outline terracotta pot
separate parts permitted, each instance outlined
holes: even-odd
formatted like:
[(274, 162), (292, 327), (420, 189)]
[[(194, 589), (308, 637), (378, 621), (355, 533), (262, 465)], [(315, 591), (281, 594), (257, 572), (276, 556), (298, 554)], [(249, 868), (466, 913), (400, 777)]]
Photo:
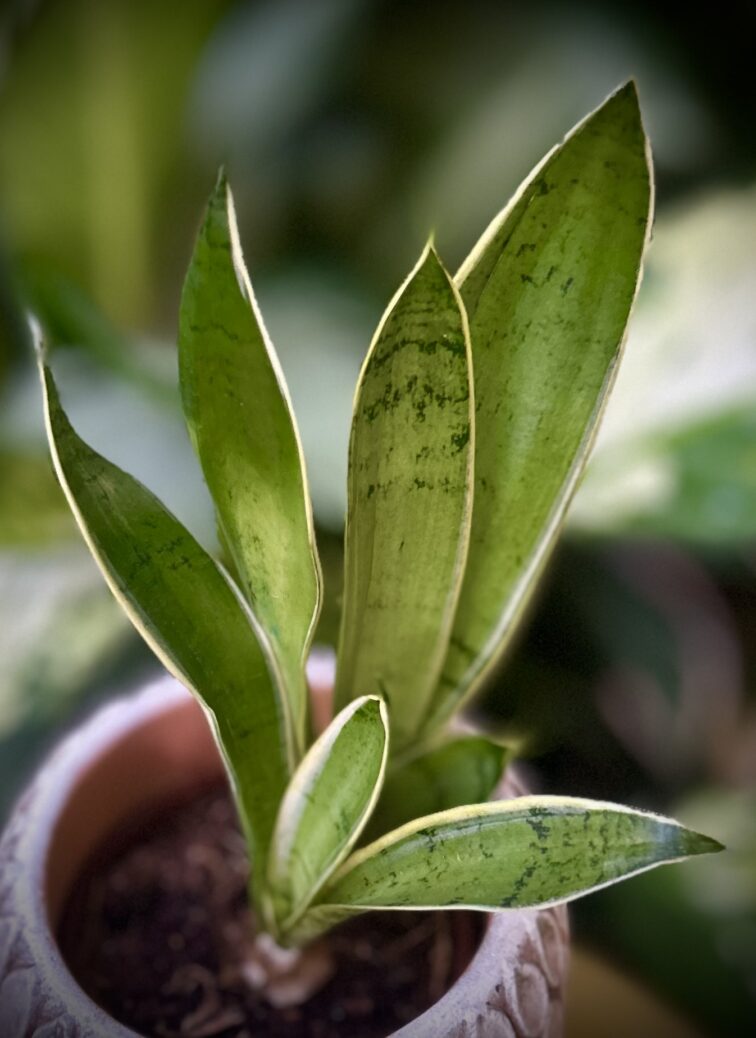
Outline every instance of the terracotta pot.
[[(221, 775), (219, 756), (203, 713), (193, 699), (171, 678), (162, 678), (134, 696), (109, 704), (60, 745), (18, 804), (0, 843), (0, 1037), (14, 1038), (135, 1038), (135, 1033), (114, 1021), (83, 992), (68, 970), (56, 943), (55, 933), (69, 893), (89, 858), (127, 819), (211, 787)], [(466, 971), (437, 1003), (395, 1034), (397, 1038), (534, 1038), (560, 1035), (568, 945), (566, 911), (561, 908), (539, 911), (515, 911), (490, 916), (486, 934)], [(508, 780), (501, 792), (510, 796), (520, 791)]]

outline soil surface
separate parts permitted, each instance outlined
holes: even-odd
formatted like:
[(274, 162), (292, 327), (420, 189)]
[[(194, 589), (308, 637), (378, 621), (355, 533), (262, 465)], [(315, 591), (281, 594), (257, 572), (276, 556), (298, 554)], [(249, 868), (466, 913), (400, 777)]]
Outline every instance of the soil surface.
[(481, 938), (484, 916), (474, 913), (368, 913), (335, 930), (327, 940), (336, 973), (303, 1005), (275, 1009), (249, 981), (252, 922), (246, 895), (247, 863), (245, 849), (227, 791), (218, 790), (160, 817), (125, 842), (125, 849), (94, 864), (73, 894), (61, 926), (60, 941), (64, 956), (81, 986), (116, 1019), (144, 1036), (187, 1038), (357, 1038), (382, 1038), (416, 1017), (439, 998), (466, 967)]

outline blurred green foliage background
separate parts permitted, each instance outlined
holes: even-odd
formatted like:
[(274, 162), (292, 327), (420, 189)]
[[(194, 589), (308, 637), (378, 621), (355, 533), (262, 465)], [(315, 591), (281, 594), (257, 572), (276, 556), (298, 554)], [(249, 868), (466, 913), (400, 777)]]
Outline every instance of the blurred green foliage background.
[(320, 640), (333, 640), (337, 622), (350, 403), (359, 365), (386, 299), (409, 268), (430, 229), (453, 268), (531, 167), (565, 131), (630, 74), (638, 81), (656, 162), (658, 202), (655, 238), (617, 389), (569, 527), (517, 649), (476, 710), (527, 753), (533, 784), (544, 790), (616, 799), (669, 812), (728, 843), (730, 853), (680, 869), (654, 872), (577, 904), (573, 913), (576, 934), (635, 973), (709, 1035), (743, 1036), (756, 1010), (756, 142), (756, 91), (751, 69), (756, 15), (752, 4), (729, 4), (726, 16), (648, 3), (390, 2), (386, 0), (40, 0), (3, 5), (0, 46), (0, 798), (4, 812), (51, 741), (103, 696), (131, 686), (155, 666), (110, 599), (75, 532), (47, 461), (25, 312), (32, 310), (56, 350), (55, 362), (72, 418), (92, 444), (154, 488), (207, 545), (215, 541), (211, 510), (179, 416), (174, 341), (180, 287), (200, 213), (220, 162), (226, 164), (236, 197), (247, 262), (290, 385), (308, 459), (328, 588)]

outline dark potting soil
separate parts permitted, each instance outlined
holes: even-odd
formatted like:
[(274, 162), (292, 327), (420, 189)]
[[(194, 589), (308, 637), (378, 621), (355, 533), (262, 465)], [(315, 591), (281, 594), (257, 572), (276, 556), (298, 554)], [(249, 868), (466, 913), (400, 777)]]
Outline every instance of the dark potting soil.
[(336, 971), (323, 987), (302, 1005), (275, 1009), (247, 979), (252, 924), (246, 894), (247, 864), (245, 850), (228, 793), (220, 789), (156, 819), (117, 854), (94, 864), (72, 895), (60, 931), (61, 948), (70, 968), (85, 991), (115, 1018), (142, 1035), (184, 1038), (382, 1038), (418, 1016), (444, 993), (468, 964), (482, 936), (483, 916), (472, 913), (368, 913), (335, 930), (327, 940)]

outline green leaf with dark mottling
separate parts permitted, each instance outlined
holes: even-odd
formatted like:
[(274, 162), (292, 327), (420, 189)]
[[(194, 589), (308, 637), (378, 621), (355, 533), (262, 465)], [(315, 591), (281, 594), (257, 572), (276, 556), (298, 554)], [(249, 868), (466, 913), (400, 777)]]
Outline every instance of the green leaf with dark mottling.
[(41, 363), (48, 435), (56, 472), (83, 535), (110, 588), (137, 629), (169, 671), (194, 692), (206, 710), (219, 741), (230, 774), (253, 860), (258, 867), (264, 864), (276, 814), (290, 774), (293, 758), (285, 700), (280, 693), (268, 648), (240, 594), (234, 590), (211, 557), (148, 489), (91, 449), (74, 431), (63, 410), (50, 369)]
[(275, 915), (282, 932), (295, 923), (334, 870), (344, 859), (356, 842), (380, 792), (388, 751), (388, 720), (385, 705), (376, 697), (360, 697), (342, 710), (310, 749), (295, 773), (281, 805), (270, 850), (268, 881)]
[(421, 728), (440, 674), (460, 586), (469, 533), (473, 445), (471, 366), (466, 320), (455, 288), (430, 245), (387, 309), (363, 365), (355, 403), (350, 450), (344, 598), (336, 689), (337, 703), (342, 706), (357, 694), (380, 694), (386, 697), (391, 719), (392, 745), (395, 750), (407, 745)]
[(270, 638), (290, 700), (297, 744), (303, 750), (307, 728), (307, 700), (304, 667), (319, 609), (320, 579), (302, 452), (282, 372), (260, 316), (243, 261), (231, 193), (222, 173), (211, 197), (184, 286), (180, 308), (179, 351), (182, 398), (187, 421), (217, 512), (220, 526), (247, 599)]
[(480, 736), (460, 736), (392, 768), (388, 771), (381, 795), (367, 829), (368, 838), (374, 839), (417, 818), (464, 805), (487, 801), (500, 779), (508, 753), (507, 749)]
[(602, 802), (565, 797), (535, 796), (460, 808), (414, 821), (350, 856), (322, 892), (315, 905), (302, 920), (298, 937), (311, 936), (351, 915), (374, 908), (471, 908), (492, 911), (564, 902), (657, 865), (721, 849), (721, 845), (666, 818)]
[(504, 652), (556, 538), (585, 462), (614, 376), (631, 307), (635, 297), (649, 225), (652, 196), (649, 157), (634, 85), (630, 82), (576, 128), (538, 167), (504, 212), (496, 218), (455, 277), (470, 318), (476, 405), (475, 500), (466, 572), (448, 655), (434, 706), (435, 720), (440, 723), (479, 685)]

